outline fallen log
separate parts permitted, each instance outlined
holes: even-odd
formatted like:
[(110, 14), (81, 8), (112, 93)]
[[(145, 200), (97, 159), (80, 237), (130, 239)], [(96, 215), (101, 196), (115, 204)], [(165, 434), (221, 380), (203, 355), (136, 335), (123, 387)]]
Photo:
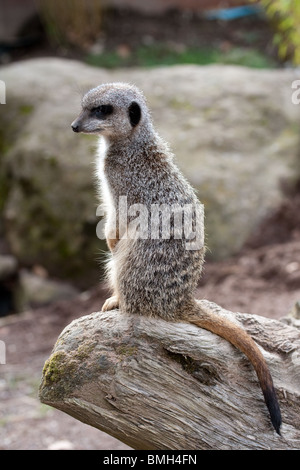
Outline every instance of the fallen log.
[(99, 312), (79, 318), (66, 327), (60, 335), (50, 357), (45, 363), (40, 389), (41, 401), (113, 436), (135, 449), (169, 449), (173, 450), (222, 449), (300, 449), (300, 331), (297, 327), (298, 320), (278, 321), (254, 315), (229, 312), (210, 302), (202, 300), (198, 302), (243, 326), (258, 344), (270, 367), (281, 408), (283, 421), (281, 438), (273, 429), (254, 369), (245, 356), (226, 341), (210, 332), (187, 323), (172, 323), (157, 319), (123, 314), (119, 311)]

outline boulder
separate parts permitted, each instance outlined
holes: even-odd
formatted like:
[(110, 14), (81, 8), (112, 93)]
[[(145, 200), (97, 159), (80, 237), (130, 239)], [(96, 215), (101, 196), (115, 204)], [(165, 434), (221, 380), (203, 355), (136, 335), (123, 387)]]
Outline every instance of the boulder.
[(70, 125), (80, 109), (81, 95), (90, 88), (107, 81), (125, 81), (134, 83), (144, 91), (151, 109), (156, 128), (169, 143), (175, 154), (178, 164), (197, 190), (199, 197), (205, 205), (207, 242), (209, 255), (217, 259), (237, 252), (263, 218), (280, 203), (283, 197), (282, 184), (291, 184), (299, 175), (299, 135), (300, 107), (292, 103), (292, 82), (297, 78), (294, 70), (255, 70), (233, 66), (197, 66), (191, 65), (145, 69), (126, 69), (111, 71), (91, 67), (79, 62), (54, 58), (23, 61), (2, 67), (0, 77), (6, 84), (6, 105), (1, 105), (0, 126), (0, 207), (11, 252), (23, 265), (42, 264), (51, 275), (82, 281), (87, 285), (99, 279), (98, 258), (106, 244), (96, 237), (96, 210), (98, 202), (95, 187), (93, 164), (97, 140), (94, 136), (76, 135), (71, 131)]
[(58, 281), (46, 278), (28, 270), (22, 269), (19, 274), (19, 283), (17, 295), (18, 307), (21, 312), (27, 309), (34, 308), (47, 305), (53, 302), (64, 300), (69, 300), (76, 297), (80, 292), (67, 282)]

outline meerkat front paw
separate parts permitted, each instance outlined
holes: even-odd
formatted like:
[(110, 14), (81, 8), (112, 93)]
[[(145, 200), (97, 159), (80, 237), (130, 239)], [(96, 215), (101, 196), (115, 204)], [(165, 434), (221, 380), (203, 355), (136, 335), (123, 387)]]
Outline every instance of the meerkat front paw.
[(117, 296), (113, 296), (109, 298), (105, 301), (105, 302), (102, 307), (102, 311), (107, 311), (117, 309), (119, 308), (119, 300)]

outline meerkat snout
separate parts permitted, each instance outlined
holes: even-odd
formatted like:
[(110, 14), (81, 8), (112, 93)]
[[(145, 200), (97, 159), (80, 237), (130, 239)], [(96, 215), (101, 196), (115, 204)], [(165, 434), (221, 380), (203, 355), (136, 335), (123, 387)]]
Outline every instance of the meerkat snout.
[(79, 127), (79, 126), (76, 122), (75, 120), (71, 125), (72, 130), (77, 133), (80, 132)]

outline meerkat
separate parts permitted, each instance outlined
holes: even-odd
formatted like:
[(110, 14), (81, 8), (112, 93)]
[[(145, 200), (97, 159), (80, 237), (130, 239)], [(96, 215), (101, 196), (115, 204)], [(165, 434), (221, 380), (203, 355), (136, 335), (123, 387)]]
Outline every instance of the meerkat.
[[(204, 260), (205, 246), (202, 245), (196, 249), (187, 249), (187, 236), (177, 237), (175, 231), (171, 232), (169, 238), (145, 236), (141, 237), (130, 236), (128, 225), (120, 229), (120, 199), (125, 196), (129, 208), (137, 204), (150, 209), (156, 204), (167, 206), (193, 207), (193, 222), (200, 211), (200, 203), (193, 189), (174, 162), (173, 156), (166, 142), (159, 136), (154, 128), (145, 97), (139, 89), (132, 85), (124, 83), (107, 83), (92, 89), (85, 94), (82, 100), (82, 111), (72, 124), (72, 131), (100, 135), (96, 164), (96, 176), (100, 180), (101, 194), (106, 214), (105, 236), (111, 255), (107, 265), (107, 275), (113, 295), (103, 304), (102, 311), (119, 308), (124, 312), (161, 318), (168, 321), (182, 321), (191, 323), (208, 330), (224, 338), (245, 354), (253, 365), (258, 377), (271, 420), (276, 431), (280, 436), (281, 414), (271, 375), (265, 360), (254, 340), (240, 327), (223, 317), (199, 305), (193, 295), (199, 281)], [(203, 231), (203, 221), (195, 230)]]

